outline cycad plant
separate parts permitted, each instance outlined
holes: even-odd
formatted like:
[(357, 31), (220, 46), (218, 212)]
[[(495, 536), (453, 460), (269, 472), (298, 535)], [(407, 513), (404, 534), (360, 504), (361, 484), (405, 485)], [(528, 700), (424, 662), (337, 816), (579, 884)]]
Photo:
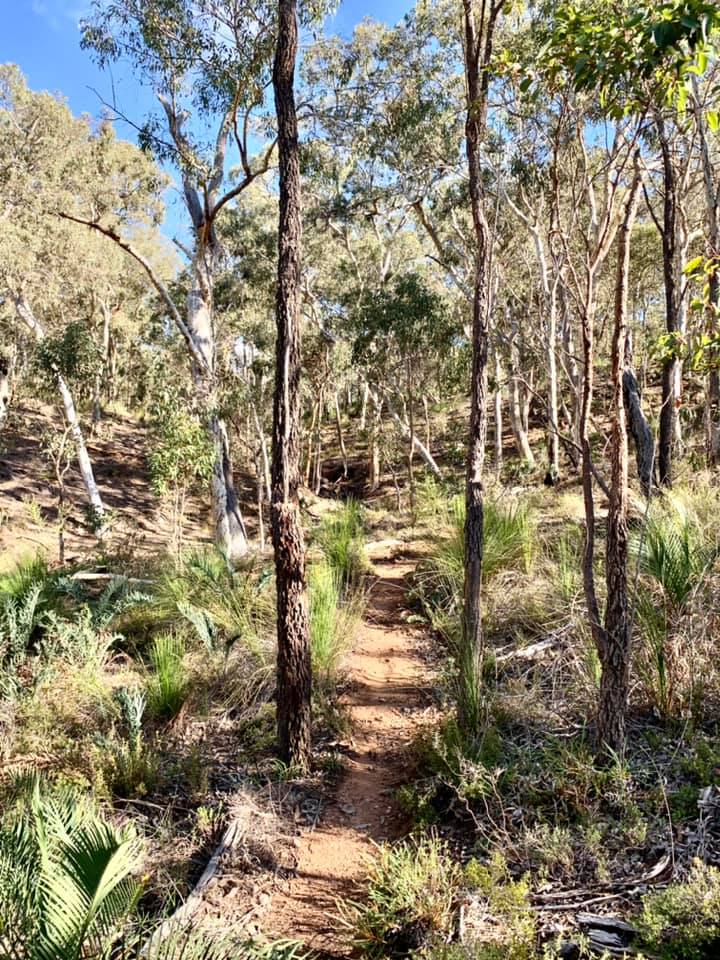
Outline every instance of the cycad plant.
[(692, 682), (692, 650), (686, 648), (681, 622), (694, 594), (700, 589), (718, 553), (718, 547), (710, 543), (703, 526), (695, 515), (678, 501), (670, 500), (649, 519), (643, 533), (634, 542), (635, 552), (644, 581), (639, 587), (635, 609), (644, 642), (639, 658), (640, 671), (659, 711), (664, 715), (672, 715), (692, 691), (682, 689)]
[(106, 956), (107, 946), (135, 905), (140, 887), (133, 878), (141, 857), (141, 846), (131, 830), (118, 828), (105, 820), (91, 803), (69, 788), (51, 790), (35, 776), (29, 782), (17, 808), (4, 816), (0, 826), (0, 959), (5, 960), (77, 960)]
[(223, 651), (227, 654), (237, 644), (242, 644), (254, 658), (262, 663), (268, 658), (267, 637), (271, 634), (274, 614), (270, 577), (250, 569), (234, 570), (218, 550), (197, 550), (189, 553), (160, 579), (152, 607), (158, 620), (169, 627), (184, 623), (192, 627), (198, 637), (211, 652)]

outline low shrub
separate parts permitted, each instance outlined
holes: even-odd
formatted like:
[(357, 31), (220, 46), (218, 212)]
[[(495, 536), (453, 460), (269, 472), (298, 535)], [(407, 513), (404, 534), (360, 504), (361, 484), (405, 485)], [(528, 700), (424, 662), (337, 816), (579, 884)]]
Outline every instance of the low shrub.
[(662, 891), (647, 895), (644, 899), (640, 927), (645, 946), (660, 960), (714, 960), (720, 950), (720, 869), (695, 861), (686, 882), (673, 884)]
[(447, 846), (435, 837), (425, 837), (416, 841), (411, 840), (380, 847), (378, 858), (370, 867), (365, 901), (348, 904), (345, 908), (346, 919), (355, 932), (356, 942), (364, 954), (370, 957), (402, 957), (432, 942), (447, 936), (452, 929), (455, 903), (462, 879), (462, 869), (451, 859)]

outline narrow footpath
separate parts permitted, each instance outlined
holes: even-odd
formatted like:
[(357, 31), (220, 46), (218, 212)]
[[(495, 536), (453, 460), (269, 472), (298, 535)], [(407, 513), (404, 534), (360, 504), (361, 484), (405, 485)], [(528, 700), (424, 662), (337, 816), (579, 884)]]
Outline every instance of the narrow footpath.
[(391, 560), (384, 544), (369, 545), (377, 550), (365, 616), (358, 630), (355, 646), (346, 663), (351, 685), (342, 700), (351, 722), (351, 750), (346, 760), (346, 769), (335, 795), (316, 826), (300, 833), (296, 874), (274, 893), (262, 923), (265, 936), (299, 940), (316, 953), (328, 956), (348, 956), (352, 950), (350, 931), (343, 927), (339, 917), (338, 900), (359, 898), (374, 843), (396, 839), (404, 833), (404, 820), (393, 801), (394, 790), (409, 778), (407, 748), (416, 731), (428, 698), (418, 640), (400, 619), (405, 603), (404, 576), (413, 569), (413, 563)]

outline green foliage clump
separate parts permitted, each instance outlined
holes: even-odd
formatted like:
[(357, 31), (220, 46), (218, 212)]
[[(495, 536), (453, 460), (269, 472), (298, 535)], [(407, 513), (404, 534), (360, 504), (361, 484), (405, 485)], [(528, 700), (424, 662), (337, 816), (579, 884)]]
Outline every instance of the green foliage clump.
[(640, 927), (645, 947), (661, 960), (711, 960), (720, 948), (720, 869), (695, 861), (686, 882), (673, 884), (661, 892), (650, 894), (644, 898)]
[(339, 509), (324, 519), (316, 535), (316, 539), (329, 565), (337, 575), (343, 590), (354, 590), (359, 587), (368, 566), (365, 550), (362, 517), (362, 511), (357, 501), (350, 499)]
[(633, 541), (642, 576), (636, 600), (636, 615), (642, 638), (635, 660), (648, 699), (663, 717), (677, 716), (689, 708), (694, 713), (702, 701), (704, 685), (712, 678), (713, 671), (703, 669), (702, 664), (708, 653), (706, 638), (695, 635), (686, 620), (693, 597), (704, 588), (719, 550), (712, 539), (711, 530), (689, 503), (676, 496), (669, 499), (651, 515), (644, 530)]
[(220, 551), (213, 549), (197, 549), (183, 556), (178, 564), (172, 564), (162, 573), (147, 608), (148, 615), (164, 629), (177, 629), (182, 625), (190, 627), (210, 653), (221, 651), (227, 654), (239, 642), (257, 662), (264, 663), (267, 658), (267, 638), (274, 624), (274, 606), (269, 573), (263, 570), (258, 574), (251, 568), (234, 570)]
[[(486, 582), (503, 570), (516, 569), (529, 572), (533, 560), (535, 535), (535, 518), (528, 504), (516, 502), (505, 504), (488, 498), (484, 506), (483, 578)], [(459, 610), (463, 597), (465, 540), (465, 499), (457, 495), (450, 503), (447, 535), (437, 539), (433, 557), (418, 574), (421, 588), (431, 608), (448, 613)]]
[(435, 837), (424, 837), (418, 840), (383, 846), (369, 872), (366, 900), (345, 905), (348, 923), (355, 929), (357, 944), (365, 955), (372, 957), (402, 956), (448, 934), (452, 928), (455, 900), (461, 884), (462, 870), (451, 858), (447, 846)]
[(35, 370), (42, 382), (54, 392), (59, 376), (72, 386), (74, 395), (86, 399), (91, 396), (95, 378), (102, 365), (102, 355), (86, 327), (77, 322), (70, 322), (57, 336), (47, 336), (35, 347), (34, 364)]
[(484, 960), (500, 960), (509, 956), (516, 960), (531, 960), (536, 954), (536, 937), (535, 920), (529, 899), (530, 883), (526, 876), (517, 881), (512, 878), (506, 860), (499, 852), (495, 852), (486, 865), (471, 859), (464, 868), (465, 882), (484, 899), (487, 911), (497, 922), (498, 934), (495, 942), (483, 944), (481, 956)]

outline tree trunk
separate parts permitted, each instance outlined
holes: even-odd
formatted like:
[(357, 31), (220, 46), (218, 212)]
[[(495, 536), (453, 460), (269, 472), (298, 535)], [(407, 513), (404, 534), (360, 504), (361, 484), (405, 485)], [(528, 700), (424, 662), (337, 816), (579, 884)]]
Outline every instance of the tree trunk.
[[(93, 515), (93, 523), (101, 529), (105, 511), (104, 505), (95, 478), (91, 460), (87, 450), (81, 425), (70, 389), (60, 373), (56, 371), (57, 383), (63, 406), (65, 418), (74, 440), (78, 464)], [(45, 338), (45, 331), (25, 299), (18, 296), (14, 301), (18, 315), (39, 342)]]
[(275, 559), (277, 594), (277, 726), (279, 751), (284, 763), (301, 770), (307, 769), (310, 757), (311, 725), (311, 663), (308, 613), (305, 592), (305, 550), (299, 509), (301, 392), (300, 294), (301, 272), (301, 182), (297, 121), (294, 92), (294, 77), (298, 45), (297, 0), (279, 0), (278, 36), (273, 69), (273, 82), (278, 129), (279, 177), (279, 204), (276, 375), (273, 411), (272, 490), (272, 531)]
[[(669, 140), (662, 117), (658, 116), (657, 125), (662, 156), (664, 197), (663, 202), (663, 228), (661, 237), (663, 254), (663, 274), (665, 294), (666, 332), (672, 335), (679, 333), (678, 307), (680, 294), (676, 272), (677, 212), (677, 177), (673, 162)], [(675, 438), (677, 413), (676, 402), (677, 383), (679, 376), (679, 360), (673, 356), (663, 362), (661, 406), (659, 429), (658, 458), (659, 484), (668, 487), (672, 486), (672, 470), (673, 442)]]
[(489, 70), (495, 26), (503, 2), (492, 5), (486, 17), (486, 4), (478, 6), (474, 0), (463, 0), (464, 46), (467, 106), (465, 130), (472, 218), (476, 244), (472, 309), (472, 363), (468, 444), (465, 490), (466, 515), (464, 532), (465, 546), (464, 564), (465, 568), (462, 647), (461, 651), (458, 706), (461, 723), (468, 732), (478, 732), (481, 721), (481, 689), (484, 648), (482, 622), (482, 567), (484, 543), (483, 473), (487, 424), (488, 381), (487, 374), (489, 330), (489, 300), (491, 260), (491, 238), (486, 216), (482, 166), (482, 151), (487, 125)]
[(623, 389), (625, 412), (636, 453), (637, 471), (642, 490), (646, 497), (650, 496), (654, 482), (655, 466), (655, 445), (653, 435), (642, 408), (641, 391), (633, 371), (631, 338), (628, 331), (625, 347), (625, 361), (623, 375)]
[(594, 382), (594, 283), (592, 274), (588, 274), (586, 297), (581, 319), (583, 354), (582, 388), (580, 418), (581, 473), (585, 518), (585, 541), (582, 562), (583, 581), (586, 606), (592, 636), (598, 650), (603, 642), (603, 632), (595, 587), (593, 564), (594, 560), (595, 517), (594, 509), (592, 456), (590, 440), (590, 420), (593, 400)]
[(231, 562), (241, 558), (248, 552), (247, 535), (235, 488), (227, 425), (214, 411), (216, 404), (216, 372), (215, 337), (212, 313), (213, 252), (209, 244), (200, 244), (191, 271), (192, 283), (186, 299), (187, 322), (198, 356), (193, 356), (191, 364), (193, 378), (203, 414), (208, 417), (208, 428), (213, 441), (215, 457), (211, 479), (211, 504), (215, 542)]
[(547, 349), (548, 371), (547, 449), (548, 453), (548, 467), (545, 480), (546, 485), (554, 485), (559, 477), (559, 416), (558, 393), (557, 358), (556, 352), (557, 344), (557, 300), (554, 290), (551, 293), (548, 309)]
[(348, 472), (348, 462), (347, 451), (344, 436), (338, 392), (335, 388), (334, 395), (334, 408), (338, 441), (339, 448), (343, 465), (343, 478), (347, 478)]
[(601, 749), (621, 754), (624, 749), (630, 666), (631, 629), (628, 613), (627, 578), (628, 530), (627, 522), (628, 500), (628, 450), (623, 380), (628, 332), (627, 319), (627, 299), (631, 233), (636, 213), (641, 182), (638, 164), (629, 194), (622, 223), (618, 232), (618, 253), (615, 299), (615, 319), (612, 344), (612, 397), (611, 479), (606, 548), (606, 586), (607, 598), (604, 630), (600, 633), (601, 641), (598, 651), (602, 671), (598, 717), (598, 740)]
[(0, 355), (0, 429), (4, 425), (9, 411), (11, 392), (11, 366), (10, 361), (6, 356)]
[(501, 363), (498, 351), (496, 349), (495, 354), (495, 376), (494, 413), (494, 435), (495, 457), (495, 470), (498, 478), (502, 472), (503, 460), (503, 421), (502, 370)]
[(414, 451), (416, 451), (434, 476), (438, 479), (442, 479), (442, 473), (432, 455), (423, 442), (411, 430), (409, 425), (398, 413), (387, 394), (385, 400), (386, 405), (391, 416), (399, 428), (401, 433), (405, 439), (411, 441)]
[(509, 381), (510, 407), (510, 420), (518, 455), (529, 464), (534, 466), (535, 459), (524, 424), (524, 403), (521, 394), (522, 383), (518, 376), (511, 374)]

